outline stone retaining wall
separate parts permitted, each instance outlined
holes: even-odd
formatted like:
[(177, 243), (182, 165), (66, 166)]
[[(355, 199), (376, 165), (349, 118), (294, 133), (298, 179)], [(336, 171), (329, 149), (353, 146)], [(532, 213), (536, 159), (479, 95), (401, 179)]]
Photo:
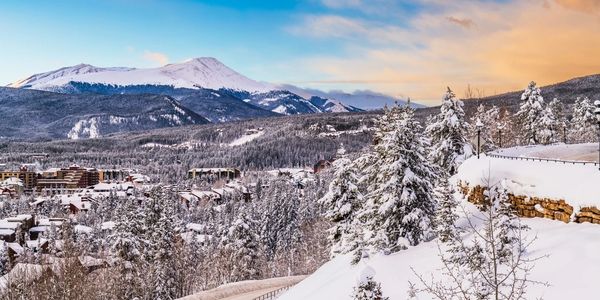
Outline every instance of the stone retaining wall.
[[(596, 224), (600, 224), (600, 209), (593, 207), (582, 207), (576, 210), (563, 199), (557, 200), (545, 198), (530, 197), (519, 195), (508, 194), (508, 198), (519, 216), (531, 218), (535, 217), (546, 218), (554, 220), (558, 220), (567, 223), (571, 222), (582, 223), (587, 222)], [(470, 189), (469, 185), (461, 182), (458, 189), (466, 196), (468, 201), (476, 205), (485, 206), (485, 201), (484, 194), (485, 188), (478, 185)]]

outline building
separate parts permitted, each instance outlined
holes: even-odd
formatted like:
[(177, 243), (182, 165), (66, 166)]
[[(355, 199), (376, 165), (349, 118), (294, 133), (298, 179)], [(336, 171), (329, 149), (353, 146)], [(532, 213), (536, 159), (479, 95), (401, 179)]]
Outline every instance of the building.
[(188, 179), (202, 178), (206, 178), (220, 180), (231, 180), (236, 179), (241, 177), (241, 171), (235, 168), (195, 168), (188, 171)]
[(313, 167), (313, 172), (316, 174), (322, 171), (331, 167), (332, 163), (332, 161), (330, 160), (319, 160)]
[(46, 177), (38, 179), (36, 188), (40, 192), (52, 195), (59, 194), (70, 193), (77, 189), (86, 188), (95, 185), (99, 183), (99, 174), (98, 170), (91, 168), (82, 168), (76, 165), (70, 167), (57, 170), (52, 169), (52, 172), (45, 172), (44, 175), (52, 177)]
[(33, 171), (28, 170), (27, 166), (23, 166), (17, 171), (0, 171), (0, 181), (6, 180), (10, 178), (18, 178), (23, 184), (23, 189), (30, 191), (36, 186), (38, 177), (39, 177), (37, 173)]
[(129, 175), (129, 171), (122, 170), (116, 169), (104, 169), (102, 170), (98, 170), (99, 180), (99, 182), (118, 181), (123, 181), (127, 179)]

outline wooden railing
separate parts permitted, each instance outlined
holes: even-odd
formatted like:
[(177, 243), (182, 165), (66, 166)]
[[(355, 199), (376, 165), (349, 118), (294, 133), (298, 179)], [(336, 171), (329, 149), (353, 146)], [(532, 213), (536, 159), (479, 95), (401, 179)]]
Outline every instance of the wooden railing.
[(507, 156), (495, 154), (486, 154), (487, 156), (497, 158), (513, 160), (537, 161), (544, 162), (550, 162), (566, 164), (581, 165), (589, 165), (598, 166), (599, 163), (597, 162), (576, 161), (562, 160), (555, 159), (539, 158), (523, 157)]
[(286, 291), (291, 287), (294, 285), (290, 285), (288, 286), (282, 287), (278, 289), (274, 290), (253, 299), (254, 300), (270, 300), (275, 299), (281, 294), (285, 291)]

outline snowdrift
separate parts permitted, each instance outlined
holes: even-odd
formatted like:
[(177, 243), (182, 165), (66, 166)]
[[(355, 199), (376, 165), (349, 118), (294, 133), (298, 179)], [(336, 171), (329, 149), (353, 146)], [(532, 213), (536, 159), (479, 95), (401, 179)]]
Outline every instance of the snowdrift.
[[(583, 299), (592, 298), (597, 292), (597, 268), (600, 264), (600, 226), (593, 224), (564, 223), (543, 219), (523, 219), (523, 223), (531, 228), (526, 234), (532, 238), (537, 235), (537, 239), (527, 251), (531, 257), (549, 256), (538, 261), (531, 275), (531, 279), (549, 283), (550, 287), (538, 286), (530, 286), (526, 298), (531, 299), (543, 298), (547, 300), (558, 299)], [(441, 265), (438, 255), (437, 241), (435, 240), (389, 255), (377, 255), (354, 266), (350, 265), (351, 256), (339, 256), (323, 266), (312, 275), (281, 296), (279, 300), (310, 300), (352, 299), (351, 295), (363, 272), (372, 268), (375, 280), (381, 282), (383, 294), (392, 300), (399, 299), (408, 299), (409, 282), (418, 283), (418, 279), (411, 270), (411, 267), (425, 278), (429, 278), (430, 274), (436, 274)], [(431, 299), (424, 294), (418, 299)], [(475, 209), (473, 205), (465, 203), (471, 209)]]

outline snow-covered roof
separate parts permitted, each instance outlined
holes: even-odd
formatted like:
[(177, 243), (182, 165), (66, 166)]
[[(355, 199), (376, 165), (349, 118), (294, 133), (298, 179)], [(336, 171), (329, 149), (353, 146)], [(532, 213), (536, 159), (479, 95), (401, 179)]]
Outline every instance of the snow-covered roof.
[(10, 222), (5, 219), (4, 220), (0, 220), (0, 229), (14, 229), (12, 230), (19, 228), (21, 224), (18, 222)]
[(34, 217), (30, 214), (19, 214), (19, 215), (11, 217), (6, 218), (7, 221), (17, 222), (21, 222), (29, 220), (30, 220)]
[(74, 227), (74, 231), (77, 233), (81, 233), (88, 234), (92, 232), (93, 230), (93, 228), (87, 226), (81, 225), (75, 225)]
[(13, 229), (0, 229), (0, 236), (9, 236), (15, 233), (15, 230)]
[(202, 224), (194, 223), (190, 223), (186, 224), (186, 229), (188, 229), (197, 232), (203, 232), (206, 228), (206, 226)]
[(23, 186), (23, 182), (21, 179), (14, 177), (10, 177), (4, 180), (5, 181), (0, 182), (0, 185), (9, 186)]
[(115, 226), (115, 222), (113, 221), (106, 221), (108, 222), (103, 222), (101, 225), (101, 229), (104, 230), (112, 230)]

